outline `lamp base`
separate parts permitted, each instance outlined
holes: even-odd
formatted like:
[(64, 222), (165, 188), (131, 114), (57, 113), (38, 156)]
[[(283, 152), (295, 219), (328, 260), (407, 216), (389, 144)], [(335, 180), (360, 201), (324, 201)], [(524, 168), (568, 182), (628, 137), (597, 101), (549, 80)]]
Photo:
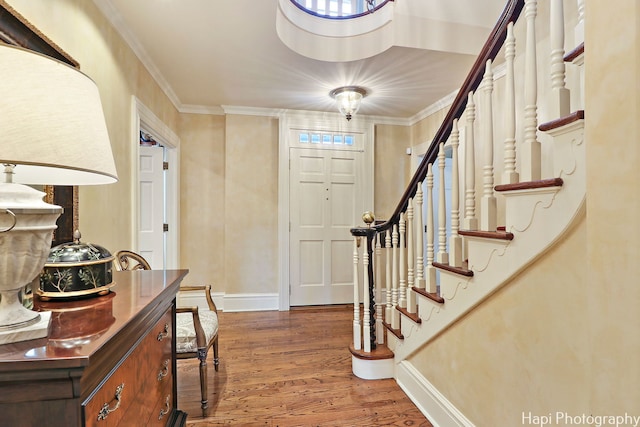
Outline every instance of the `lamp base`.
[(51, 312), (40, 312), (40, 319), (38, 322), (22, 328), (17, 328), (9, 330), (0, 331), (0, 345), (5, 344), (36, 339), (43, 338), (48, 335), (48, 329), (51, 316)]
[(39, 313), (26, 309), (19, 300), (19, 293), (42, 271), (51, 246), (52, 234), (56, 227), (55, 222), (62, 211), (61, 207), (42, 202), (43, 193), (25, 185), (10, 183), (0, 183), (0, 344), (3, 344), (40, 338), (47, 336), (50, 316), (43, 316)]

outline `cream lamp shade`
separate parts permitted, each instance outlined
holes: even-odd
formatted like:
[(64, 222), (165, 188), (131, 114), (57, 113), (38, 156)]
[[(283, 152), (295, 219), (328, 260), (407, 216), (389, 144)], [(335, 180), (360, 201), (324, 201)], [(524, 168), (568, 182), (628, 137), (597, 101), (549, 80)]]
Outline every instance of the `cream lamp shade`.
[(117, 175), (97, 85), (89, 77), (68, 65), (40, 54), (11, 46), (0, 46), (0, 164), (15, 164), (13, 181), (26, 184), (72, 185), (103, 184), (117, 181)]
[(39, 313), (25, 308), (19, 298), (20, 292), (40, 274), (47, 259), (57, 219), (62, 211), (61, 207), (45, 203), (42, 199), (44, 194), (25, 184), (74, 185), (113, 183), (118, 179), (98, 90), (94, 82), (78, 70), (51, 58), (23, 49), (7, 45), (0, 45), (0, 165), (4, 165), (5, 182), (0, 182), (0, 344), (47, 337), (50, 312)]

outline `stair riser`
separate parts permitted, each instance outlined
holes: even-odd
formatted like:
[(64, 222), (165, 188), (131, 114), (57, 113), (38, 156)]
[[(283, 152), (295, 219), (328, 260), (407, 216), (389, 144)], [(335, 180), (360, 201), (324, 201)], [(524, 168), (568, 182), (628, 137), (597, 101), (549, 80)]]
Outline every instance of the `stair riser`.
[[(513, 241), (505, 240), (471, 237), (465, 236), (465, 242), (467, 246), (468, 260), (468, 268), (474, 272), (474, 273), (484, 271), (493, 257), (503, 255), (506, 249), (511, 243)], [(447, 286), (446, 281), (451, 281), (446, 277), (452, 275), (450, 274), (445, 275), (442, 271), (440, 275), (441, 279), (441, 290), (443, 285)], [(456, 275), (455, 279), (459, 279), (460, 276)], [(459, 280), (455, 280), (456, 284)]]

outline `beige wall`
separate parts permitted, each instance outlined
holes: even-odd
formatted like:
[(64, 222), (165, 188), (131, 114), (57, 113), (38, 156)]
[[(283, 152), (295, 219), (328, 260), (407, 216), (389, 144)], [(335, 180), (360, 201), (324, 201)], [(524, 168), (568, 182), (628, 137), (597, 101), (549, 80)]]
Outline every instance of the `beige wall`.
[(211, 283), (215, 292), (224, 292), (225, 262), (224, 250), (225, 236), (225, 117), (217, 115), (180, 114), (179, 135), (181, 141), (180, 222), (180, 265), (190, 268), (188, 279), (190, 283)]
[(133, 158), (132, 153), (133, 147), (131, 123), (132, 95), (136, 96), (168, 126), (175, 131), (178, 118), (176, 110), (137, 58), (90, 0), (57, 0), (53, 1), (9, 0), (9, 4), (47, 36), (80, 63), (81, 70), (93, 79), (99, 87), (119, 179), (117, 184), (80, 188), (80, 227), (84, 241), (99, 243), (113, 252), (131, 247), (131, 171)]
[(588, 410), (590, 374), (587, 331), (583, 326), (588, 320), (587, 295), (585, 291), (586, 269), (568, 267), (585, 258), (587, 237), (584, 214), (579, 224), (541, 259), (464, 317), (409, 359), (433, 385), (471, 421), (478, 426), (511, 426), (522, 425), (522, 412), (545, 415), (551, 412), (564, 411), (573, 414), (581, 414)]
[(374, 143), (374, 214), (378, 220), (388, 220), (393, 213), (404, 191), (409, 180), (410, 158), (406, 153), (406, 149), (411, 146), (410, 127), (397, 125), (376, 125)]
[(588, 272), (584, 290), (588, 294), (590, 345), (587, 350), (593, 372), (593, 382), (590, 389), (593, 412), (622, 413), (628, 411), (640, 416), (640, 364), (636, 362), (640, 350), (640, 289), (637, 278), (640, 271), (640, 200), (638, 186), (640, 179), (640, 147), (639, 143), (640, 97), (638, 90), (640, 71), (640, 3), (634, 0), (620, 0), (613, 7), (605, 2), (586, 2), (586, 67), (585, 86), (587, 157), (588, 176), (587, 235), (588, 251), (585, 266)]
[(443, 121), (449, 109), (448, 106), (428, 116), (411, 126), (411, 136), (412, 146), (414, 146), (426, 143), (430, 143), (433, 139), (436, 133)]
[(225, 287), (226, 293), (278, 293), (278, 135), (279, 129), (278, 120), (269, 117), (226, 115), (225, 210), (225, 228), (224, 247), (226, 282)]

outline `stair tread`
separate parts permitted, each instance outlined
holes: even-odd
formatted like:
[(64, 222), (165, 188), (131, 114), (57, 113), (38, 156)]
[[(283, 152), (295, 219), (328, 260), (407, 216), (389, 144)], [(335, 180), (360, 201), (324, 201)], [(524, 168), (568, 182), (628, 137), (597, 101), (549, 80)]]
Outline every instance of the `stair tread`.
[(529, 190), (540, 188), (559, 187), (563, 185), (563, 181), (562, 178), (552, 178), (548, 179), (545, 179), (533, 181), (522, 182), (511, 184), (504, 184), (495, 186), (494, 190), (498, 192), (506, 191)]
[(556, 129), (569, 124), (575, 122), (579, 120), (584, 120), (584, 110), (577, 110), (568, 115), (539, 125), (538, 130), (545, 132), (551, 130)]
[(377, 344), (375, 349), (372, 349), (371, 352), (366, 352), (362, 349), (358, 350), (354, 348), (353, 343), (349, 345), (349, 349), (352, 355), (360, 359), (369, 360), (374, 360), (391, 359), (394, 357), (394, 353), (384, 344)]
[(464, 236), (481, 237), (490, 239), (503, 240), (513, 240), (514, 235), (510, 232), (503, 230), (499, 229), (495, 231), (464, 230), (459, 230), (458, 233)]
[(474, 275), (473, 271), (467, 268), (468, 264), (466, 261), (464, 261), (462, 267), (454, 267), (444, 263), (432, 262), (432, 265), (437, 268), (452, 272), (461, 275), (468, 277), (472, 277)]
[(434, 301), (439, 303), (443, 303), (445, 302), (443, 298), (436, 293), (431, 293), (426, 291), (428, 290), (422, 288), (412, 287), (412, 290), (419, 294), (424, 296)]
[(570, 52), (565, 55), (564, 57), (564, 61), (567, 62), (572, 62), (578, 57), (583, 54), (584, 54), (584, 42), (583, 42)]
[(383, 321), (383, 326), (399, 339), (404, 339), (404, 337), (400, 329), (394, 329), (390, 324)]
[(417, 312), (415, 313), (411, 313), (405, 308), (401, 308), (403, 307), (396, 306), (396, 310), (400, 311), (401, 313), (414, 322), (421, 325), (422, 321)]

